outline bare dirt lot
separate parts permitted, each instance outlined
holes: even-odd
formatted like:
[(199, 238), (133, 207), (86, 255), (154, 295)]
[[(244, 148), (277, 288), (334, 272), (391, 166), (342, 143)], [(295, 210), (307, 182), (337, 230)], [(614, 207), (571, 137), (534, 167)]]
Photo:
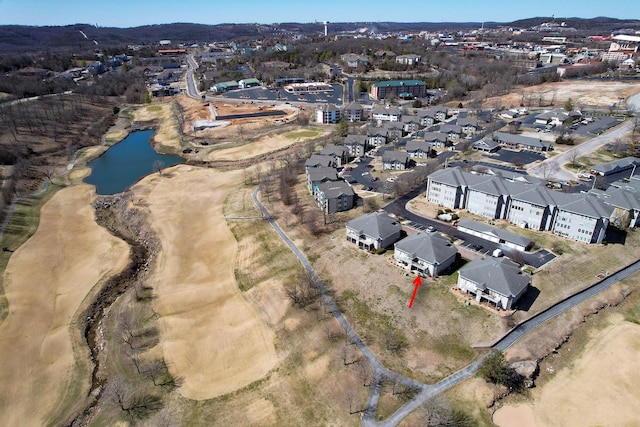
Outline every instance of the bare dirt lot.
[(60, 190), (42, 209), (40, 224), (36, 233), (12, 255), (6, 270), (4, 279), (6, 296), (9, 302), (9, 315), (0, 326), (0, 358), (2, 365), (0, 372), (0, 410), (3, 425), (38, 426), (53, 422), (68, 401), (83, 396), (89, 386), (88, 350), (79, 351), (79, 335), (73, 320), (81, 305), (92, 289), (105, 278), (123, 268), (128, 258), (128, 246), (95, 223), (91, 200), (94, 192), (87, 184)]
[(134, 192), (144, 197), (149, 206), (153, 224), (162, 243), (159, 261), (160, 268), (155, 276), (153, 286), (157, 292), (156, 309), (161, 319), (161, 345), (172, 374), (185, 380), (180, 392), (183, 396), (193, 399), (208, 399), (237, 390), (265, 376), (277, 363), (273, 333), (263, 321), (256, 309), (244, 297), (236, 284), (233, 267), (237, 252), (237, 244), (222, 214), (222, 208), (225, 198), (241, 181), (241, 173), (235, 172), (222, 173), (207, 169), (196, 169), (185, 166), (174, 169), (170, 177), (155, 175), (144, 180), (134, 188)]
[[(559, 371), (551, 381), (533, 392), (533, 403), (522, 405), (517, 408), (506, 406), (494, 414), (494, 421), (500, 426), (525, 425), (522, 420), (527, 420), (527, 425), (548, 426), (623, 425), (628, 426), (640, 424), (640, 417), (636, 409), (640, 406), (640, 394), (637, 385), (640, 380), (640, 370), (637, 361), (640, 344), (640, 325), (624, 321), (621, 315), (610, 316), (610, 326), (594, 333), (583, 352), (571, 365)], [(535, 424), (530, 423), (535, 417)]]
[(638, 91), (638, 85), (634, 83), (618, 82), (608, 82), (580, 80), (569, 80), (560, 82), (548, 83), (515, 90), (508, 95), (486, 99), (486, 105), (496, 105), (508, 108), (516, 108), (521, 106), (534, 107), (554, 105), (561, 108), (568, 98), (572, 99), (577, 108), (581, 106), (596, 106), (605, 107), (627, 98)]

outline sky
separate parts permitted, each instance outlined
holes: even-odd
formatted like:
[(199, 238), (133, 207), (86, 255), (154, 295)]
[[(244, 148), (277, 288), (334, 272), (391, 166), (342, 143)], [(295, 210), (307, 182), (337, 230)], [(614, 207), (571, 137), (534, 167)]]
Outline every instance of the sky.
[(478, 0), (402, 0), (397, 2), (372, 0), (326, 0), (319, 2), (304, 0), (245, 0), (238, 2), (215, 0), (101, 0), (0, 0), (0, 25), (66, 25), (78, 23), (95, 24), (106, 27), (133, 27), (143, 25), (182, 22), (206, 24), (233, 23), (263, 23), (296, 22), (305, 23), (327, 20), (331, 22), (481, 22), (490, 21), (505, 22), (540, 16), (554, 16), (560, 20), (564, 17), (591, 18), (601, 16), (623, 19), (640, 19), (640, 0)]

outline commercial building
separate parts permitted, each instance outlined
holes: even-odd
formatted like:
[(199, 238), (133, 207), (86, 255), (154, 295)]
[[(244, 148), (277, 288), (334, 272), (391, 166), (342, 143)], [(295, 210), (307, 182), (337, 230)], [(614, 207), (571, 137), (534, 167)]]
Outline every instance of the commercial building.
[(374, 83), (371, 87), (371, 98), (378, 100), (382, 100), (390, 98), (404, 98), (411, 97), (422, 98), (426, 96), (426, 83), (418, 80), (393, 80), (389, 81), (386, 81)]

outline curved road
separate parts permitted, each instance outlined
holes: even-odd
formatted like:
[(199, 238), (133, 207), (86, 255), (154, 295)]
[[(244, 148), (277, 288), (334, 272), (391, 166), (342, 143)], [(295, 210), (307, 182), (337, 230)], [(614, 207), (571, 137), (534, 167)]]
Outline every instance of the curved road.
[[(371, 366), (372, 378), (369, 397), (362, 418), (362, 425), (366, 427), (372, 426), (389, 427), (395, 426), (414, 410), (423, 405), (426, 401), (474, 375), (485, 356), (481, 357), (466, 367), (433, 385), (424, 384), (391, 371), (383, 366), (364, 343), (348, 322), (331, 297), (327, 292), (326, 288), (305, 256), (287, 236), (257, 197), (260, 187), (253, 192), (253, 201), (277, 233), (298, 258), (307, 272), (311, 275), (317, 286), (325, 303), (342, 327), (352, 343), (360, 350)], [(622, 269), (590, 287), (571, 296), (559, 302), (514, 328), (491, 347), (503, 351), (507, 349), (524, 336), (542, 324), (608, 288), (640, 270), (640, 259), (634, 263)], [(375, 415), (381, 391), (382, 381), (386, 378), (419, 391), (417, 395), (401, 407), (386, 420), (381, 422), (375, 422)]]
[[(628, 120), (613, 129), (575, 147), (563, 153), (548, 159), (526, 171), (531, 175), (544, 179), (552, 179), (558, 181), (563, 181), (576, 180), (577, 176), (563, 168), (564, 164), (571, 162), (571, 159), (581, 156), (619, 138), (621, 138), (632, 130), (633, 125), (632, 120)], [(629, 108), (640, 112), (640, 92), (629, 98), (627, 102)]]

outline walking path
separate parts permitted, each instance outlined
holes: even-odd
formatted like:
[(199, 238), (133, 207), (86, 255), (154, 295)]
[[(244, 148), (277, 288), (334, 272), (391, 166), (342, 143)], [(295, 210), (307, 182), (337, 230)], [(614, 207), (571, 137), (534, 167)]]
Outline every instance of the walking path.
[[(362, 425), (366, 427), (372, 426), (387, 427), (395, 426), (413, 411), (430, 399), (474, 375), (486, 355), (481, 357), (466, 367), (433, 385), (424, 384), (391, 371), (384, 367), (377, 359), (348, 322), (329, 293), (321, 280), (305, 256), (293, 242), (287, 236), (257, 197), (261, 187), (257, 187), (252, 196), (254, 202), (262, 212), (264, 218), (268, 220), (276, 232), (298, 258), (307, 272), (311, 275), (319, 290), (326, 305), (345, 331), (350, 341), (360, 350), (371, 366), (372, 378), (369, 397), (362, 418)], [(590, 287), (575, 294), (559, 302), (533, 317), (515, 327), (491, 347), (502, 352), (507, 349), (520, 339), (539, 326), (582, 302), (603, 291), (640, 270), (640, 259)], [(401, 407), (386, 420), (378, 423), (374, 420), (384, 378), (420, 392)]]

